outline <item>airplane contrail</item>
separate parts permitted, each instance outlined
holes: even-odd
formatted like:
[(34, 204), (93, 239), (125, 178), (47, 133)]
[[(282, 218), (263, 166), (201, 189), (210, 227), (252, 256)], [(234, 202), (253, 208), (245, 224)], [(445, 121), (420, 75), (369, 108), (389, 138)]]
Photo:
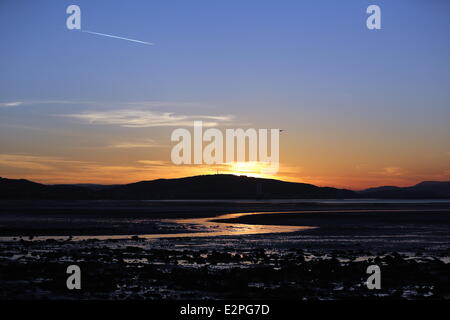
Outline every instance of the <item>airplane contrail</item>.
[(82, 30), (80, 31), (84, 32), (97, 35), (109, 37), (118, 39), (125, 40), (138, 43), (149, 45), (154, 45), (154, 43), (147, 42), (139, 40), (122, 37), (117, 36), (113, 35), (96, 32), (86, 30)]

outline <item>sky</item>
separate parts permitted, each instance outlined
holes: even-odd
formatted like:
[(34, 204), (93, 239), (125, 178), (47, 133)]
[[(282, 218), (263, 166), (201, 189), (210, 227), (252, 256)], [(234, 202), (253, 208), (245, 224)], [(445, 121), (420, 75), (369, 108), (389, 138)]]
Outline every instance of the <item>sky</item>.
[[(220, 172), (261, 176), (257, 165), (174, 165), (170, 156), (174, 143), (169, 138), (175, 128), (190, 128), (195, 119), (217, 128), (280, 128), (285, 130), (280, 136), (280, 169), (277, 174), (268, 176), (284, 180), (355, 189), (384, 185), (408, 186), (426, 180), (450, 180), (450, 2), (445, 0), (363, 1), (236, 0), (68, 1), (0, 0), (0, 177), (23, 178), (43, 183), (98, 183), (113, 184)], [(66, 29), (67, 7), (74, 4), (81, 8), (81, 31)], [(373, 3), (381, 7), (381, 30), (368, 30), (366, 8)], [(82, 31), (102, 33), (147, 42), (151, 45), (98, 35)]]

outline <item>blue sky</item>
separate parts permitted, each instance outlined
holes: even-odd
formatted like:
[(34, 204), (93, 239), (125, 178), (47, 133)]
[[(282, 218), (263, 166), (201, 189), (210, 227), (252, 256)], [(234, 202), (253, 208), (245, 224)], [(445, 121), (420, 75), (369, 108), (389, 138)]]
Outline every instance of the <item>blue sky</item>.
[[(147, 159), (154, 161), (167, 161), (167, 150), (127, 150), (127, 154), (109, 151), (84, 151), (77, 148), (101, 146), (114, 141), (151, 141), (160, 145), (167, 145), (170, 126), (127, 128), (115, 123), (90, 124), (75, 115), (90, 113), (106, 117), (117, 110), (147, 110), (156, 118), (167, 112), (187, 117), (218, 116), (229, 119), (219, 124), (263, 128), (286, 128), (290, 133), (284, 140), (284, 160), (290, 171), (285, 176), (294, 180), (353, 187), (384, 182), (385, 176), (366, 178), (387, 168), (397, 168), (396, 180), (385, 181), (404, 185), (422, 179), (444, 179), (449, 171), (450, 69), (450, 2), (444, 0), (418, 1), (202, 1), (43, 1), (3, 0), (0, 5), (0, 29), (2, 44), (0, 55), (0, 103), (22, 102), (17, 106), (0, 108), (1, 153), (8, 155), (55, 157), (80, 161), (113, 162), (115, 166)], [(80, 5), (82, 13), (82, 29), (153, 42), (153, 47), (66, 29), (66, 7), (71, 4)], [(366, 7), (371, 4), (380, 5), (382, 12), (382, 29), (374, 31), (366, 29)], [(2, 170), (11, 176), (25, 175), (43, 180), (58, 174), (49, 172), (34, 176), (29, 171), (9, 168), (11, 161), (3, 163)], [(369, 166), (365, 172), (354, 172), (360, 166)]]

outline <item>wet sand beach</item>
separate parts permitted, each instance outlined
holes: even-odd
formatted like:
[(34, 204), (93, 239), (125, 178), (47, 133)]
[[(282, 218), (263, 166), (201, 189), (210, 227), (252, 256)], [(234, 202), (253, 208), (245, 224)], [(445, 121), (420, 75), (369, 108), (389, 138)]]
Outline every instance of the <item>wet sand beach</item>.
[[(359, 298), (394, 299), (445, 299), (450, 297), (450, 203), (262, 203), (257, 201), (217, 203), (205, 202), (19, 202), (3, 202), (0, 212), (0, 299), (173, 299), (224, 298), (317, 299), (355, 299)], [(65, 289), (66, 268), (69, 264), (78, 264), (84, 271), (84, 291), (75, 293)], [(366, 269), (369, 264), (380, 264), (383, 274), (383, 290), (371, 291), (365, 287)], [(58, 236), (54, 238), (39, 238), (46, 236)]]

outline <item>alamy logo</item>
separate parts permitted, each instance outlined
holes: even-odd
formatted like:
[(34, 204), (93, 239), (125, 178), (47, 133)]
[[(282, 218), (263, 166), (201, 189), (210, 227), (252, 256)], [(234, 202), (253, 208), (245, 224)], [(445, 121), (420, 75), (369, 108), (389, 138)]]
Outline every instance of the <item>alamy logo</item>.
[(379, 6), (377, 5), (371, 5), (367, 8), (366, 13), (368, 14), (372, 14), (367, 18), (366, 23), (366, 25), (369, 30), (377, 30), (381, 29), (381, 10)]
[(376, 289), (381, 289), (381, 271), (379, 266), (377, 265), (369, 265), (366, 271), (367, 274), (371, 274), (367, 280), (366, 285), (369, 290)]
[(71, 15), (66, 19), (66, 25), (67, 29), (72, 30), (77, 29), (75, 30), (80, 30), (81, 28), (81, 10), (79, 6), (75, 5), (71, 5), (67, 7), (66, 12), (66, 13)]
[(77, 289), (81, 289), (81, 270), (79, 266), (75, 265), (71, 265), (67, 267), (66, 273), (71, 275), (67, 278), (66, 285), (69, 290)]
[[(181, 128), (174, 130), (171, 135), (171, 141), (179, 142), (172, 148), (171, 155), (172, 162), (177, 165), (186, 164), (230, 164), (234, 162), (257, 162), (262, 164), (261, 169), (261, 173), (270, 174), (274, 174), (278, 172), (279, 166), (279, 139), (280, 129), (261, 129), (257, 130), (252, 128), (246, 130), (242, 129), (226, 129), (224, 134), (218, 128), (209, 128), (203, 132), (203, 125), (202, 121), (194, 121), (193, 137), (189, 130)], [(203, 148), (203, 141), (209, 143)]]

